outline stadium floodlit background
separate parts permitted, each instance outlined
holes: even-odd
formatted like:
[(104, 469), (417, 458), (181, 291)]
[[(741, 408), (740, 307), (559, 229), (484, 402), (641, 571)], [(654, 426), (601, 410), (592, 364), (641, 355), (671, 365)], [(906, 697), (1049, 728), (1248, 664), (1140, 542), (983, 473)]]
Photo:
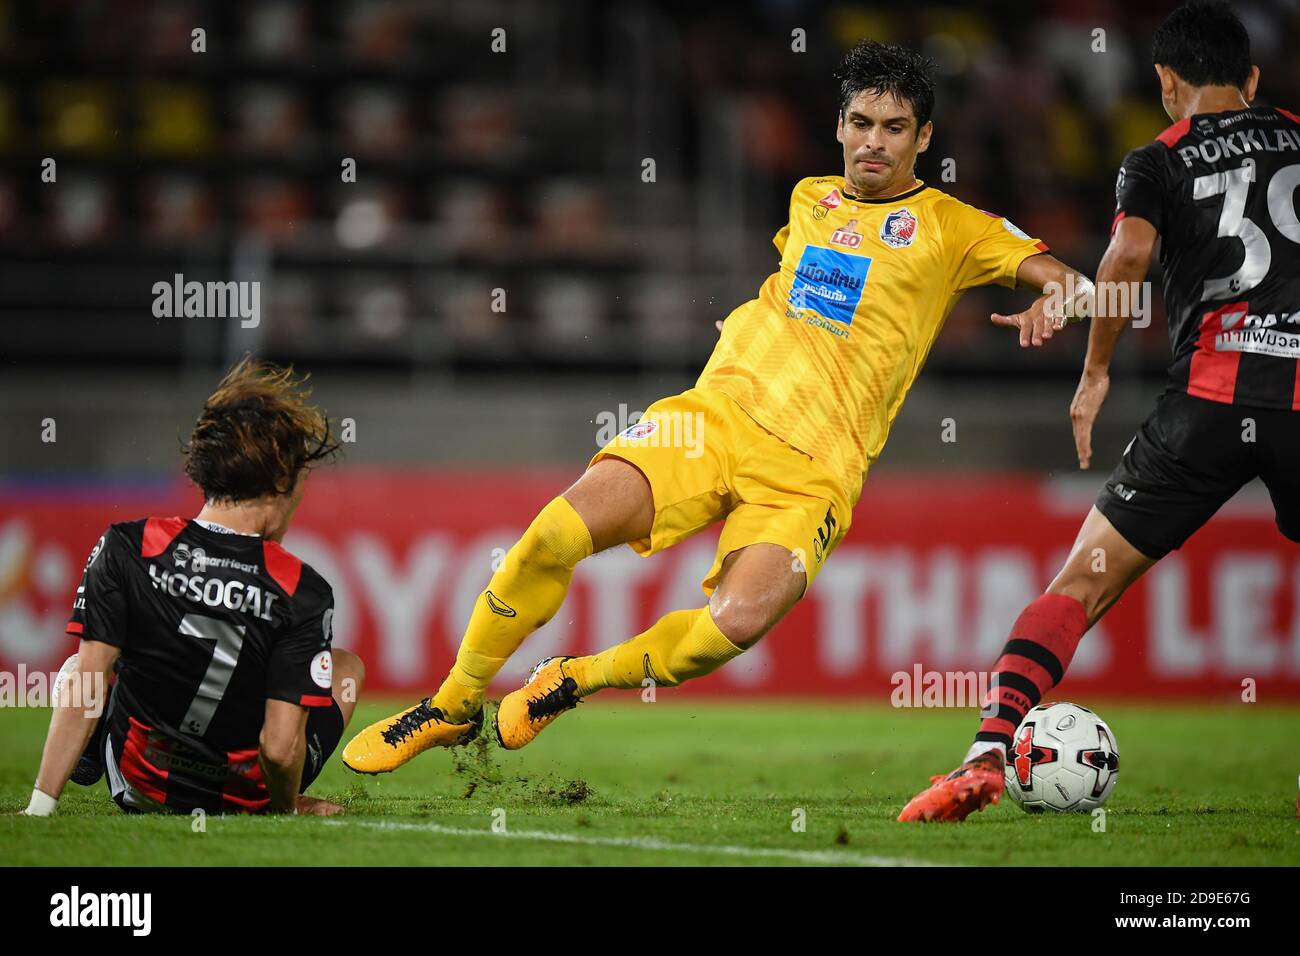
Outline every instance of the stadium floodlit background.
[[(1167, 126), (1149, 59), (1149, 37), (1171, 2), (657, 4), (648, 2), (58, 2), (0, 4), (0, 467), (0, 661), (55, 668), (68, 648), (61, 630), (83, 558), (107, 521), (197, 506), (178, 474), (178, 445), (221, 371), (247, 350), (312, 371), (320, 403), (353, 428), (340, 465), (315, 477), (289, 545), (335, 583), (338, 640), (365, 653), (375, 689), (426, 690), (443, 674), (495, 549), (508, 547), (538, 507), (576, 477), (598, 445), (600, 426), (690, 385), (711, 350), (715, 321), (752, 295), (777, 262), (771, 243), (798, 178), (842, 172), (832, 71), (844, 49), (863, 36), (912, 44), (937, 60), (940, 78), (934, 138), (917, 174), (969, 203), (1007, 215), (1067, 262), (1094, 272), (1107, 238), (1119, 160)], [(1023, 350), (987, 317), (1031, 296), (986, 288), (966, 295), (950, 318), (870, 480), (849, 537), (806, 600), (772, 638), (698, 688), (716, 693), (823, 693), (883, 700), (899, 670), (989, 667), (1017, 611), (1050, 579), (1100, 483), (1158, 394), (1169, 349), (1158, 293), (1150, 327), (1125, 334), (1097, 436), (1094, 472), (1078, 475), (1067, 414), (1087, 334), (1077, 326), (1042, 350)], [(1067, 691), (1237, 696), (1246, 677), (1277, 695), (1300, 695), (1300, 562), (1272, 528), (1266, 497), (1248, 488), (1192, 546), (1159, 567), (1084, 644)], [(620, 549), (583, 564), (568, 609), (526, 645), (506, 681), (551, 647), (578, 652), (621, 641), (671, 607), (699, 605), (713, 534), (646, 561)], [(1252, 35), (1264, 103), (1300, 105), (1296, 3), (1237, 3)], [(155, 317), (153, 286), (184, 280), (259, 282), (260, 319)]]

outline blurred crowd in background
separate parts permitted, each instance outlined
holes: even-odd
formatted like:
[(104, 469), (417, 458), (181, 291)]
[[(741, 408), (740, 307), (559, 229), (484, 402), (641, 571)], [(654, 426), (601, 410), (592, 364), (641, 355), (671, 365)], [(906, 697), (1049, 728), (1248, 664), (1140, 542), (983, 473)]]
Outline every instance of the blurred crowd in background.
[[(1149, 36), (1173, 2), (1077, 0), (989, 3), (762, 2), (718, 5), (584, 0), (360, 0), (317, 4), (299, 0), (48, 0), (27, 4), (2, 0), (0, 13), (0, 308), (6, 365), (221, 363), (246, 347), (319, 367), (456, 370), (699, 369), (716, 334), (712, 322), (749, 297), (777, 263), (770, 236), (784, 223), (790, 187), (802, 176), (841, 173), (834, 69), (843, 51), (863, 36), (913, 45), (934, 57), (940, 74), (934, 138), (917, 175), (971, 203), (1006, 215), (1069, 263), (1094, 271), (1112, 218), (1114, 177), (1123, 155), (1167, 127), (1150, 61)], [(982, 290), (965, 298), (935, 347), (932, 376), (1073, 375), (1083, 337), (1043, 354), (1023, 355), (986, 318), (1014, 293)], [(262, 320), (256, 329), (154, 318), (152, 285), (180, 273), (188, 280), (260, 279)], [(1237, 3), (1252, 36), (1264, 102), (1300, 107), (1300, 69), (1293, 55), (1300, 16), (1295, 1)], [(1158, 376), (1168, 355), (1162, 311), (1125, 359)], [(43, 158), (57, 160), (57, 182), (41, 182)], [(342, 181), (343, 159), (356, 160), (356, 183)], [(195, 27), (205, 30), (205, 52), (193, 52)], [(948, 157), (956, 179), (940, 177)]]

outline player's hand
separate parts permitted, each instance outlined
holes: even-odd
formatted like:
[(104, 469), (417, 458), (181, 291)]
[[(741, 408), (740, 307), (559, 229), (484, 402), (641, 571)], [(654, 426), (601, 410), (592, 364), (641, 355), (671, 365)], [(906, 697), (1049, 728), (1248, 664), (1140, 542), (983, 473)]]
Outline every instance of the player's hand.
[[(1020, 333), (1020, 344), (1022, 348), (1032, 345), (1036, 347), (1040, 346), (1050, 339), (1054, 332), (1064, 327), (1066, 320), (1063, 313), (1059, 314), (1059, 303), (1054, 303), (1051, 295), (1042, 295), (1033, 302), (1029, 308), (1022, 312), (1010, 315), (993, 313), (990, 317), (993, 324), (1004, 327), (1018, 329)], [(1053, 310), (1048, 310), (1049, 303), (1055, 306)]]
[(719, 332), (723, 331), (723, 320), (715, 320), (715, 326)]
[(1080, 469), (1088, 469), (1092, 453), (1091, 444), (1091, 435), (1094, 423), (1107, 396), (1109, 387), (1109, 376), (1104, 373), (1095, 373), (1085, 370), (1070, 406), (1070, 414)]
[(344, 812), (344, 807), (323, 799), (304, 795), (299, 795), (296, 799), (295, 810), (298, 815), (308, 815), (333, 816)]

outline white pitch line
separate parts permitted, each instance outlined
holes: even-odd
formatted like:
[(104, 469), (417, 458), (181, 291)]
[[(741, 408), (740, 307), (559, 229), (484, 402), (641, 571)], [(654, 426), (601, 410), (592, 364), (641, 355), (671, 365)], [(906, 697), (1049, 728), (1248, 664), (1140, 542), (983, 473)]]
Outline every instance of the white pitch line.
[(429, 832), (448, 836), (483, 837), (494, 839), (518, 839), (579, 845), (692, 853), (710, 853), (740, 857), (785, 859), (806, 863), (876, 867), (923, 867), (948, 865), (912, 859), (876, 856), (824, 850), (805, 850), (714, 844), (681, 843), (650, 838), (586, 836), (572, 833), (533, 830), (496, 832), (488, 830), (456, 827), (435, 823), (411, 823), (392, 821), (351, 821), (329, 820), (323, 822), (333, 826), (358, 826), (373, 829)]

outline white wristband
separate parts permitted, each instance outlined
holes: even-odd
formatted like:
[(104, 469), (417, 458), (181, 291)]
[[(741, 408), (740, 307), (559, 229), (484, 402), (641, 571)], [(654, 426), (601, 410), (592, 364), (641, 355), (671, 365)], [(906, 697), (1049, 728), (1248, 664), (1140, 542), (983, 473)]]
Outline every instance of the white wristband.
[(52, 797), (38, 789), (34, 788), (28, 807), (23, 811), (23, 815), (44, 817), (52, 815), (58, 804), (58, 798)]
[(1066, 314), (1070, 320), (1080, 320), (1089, 318), (1093, 315), (1096, 290), (1094, 283), (1087, 278), (1082, 276), (1077, 280), (1075, 294), (1066, 305)]

